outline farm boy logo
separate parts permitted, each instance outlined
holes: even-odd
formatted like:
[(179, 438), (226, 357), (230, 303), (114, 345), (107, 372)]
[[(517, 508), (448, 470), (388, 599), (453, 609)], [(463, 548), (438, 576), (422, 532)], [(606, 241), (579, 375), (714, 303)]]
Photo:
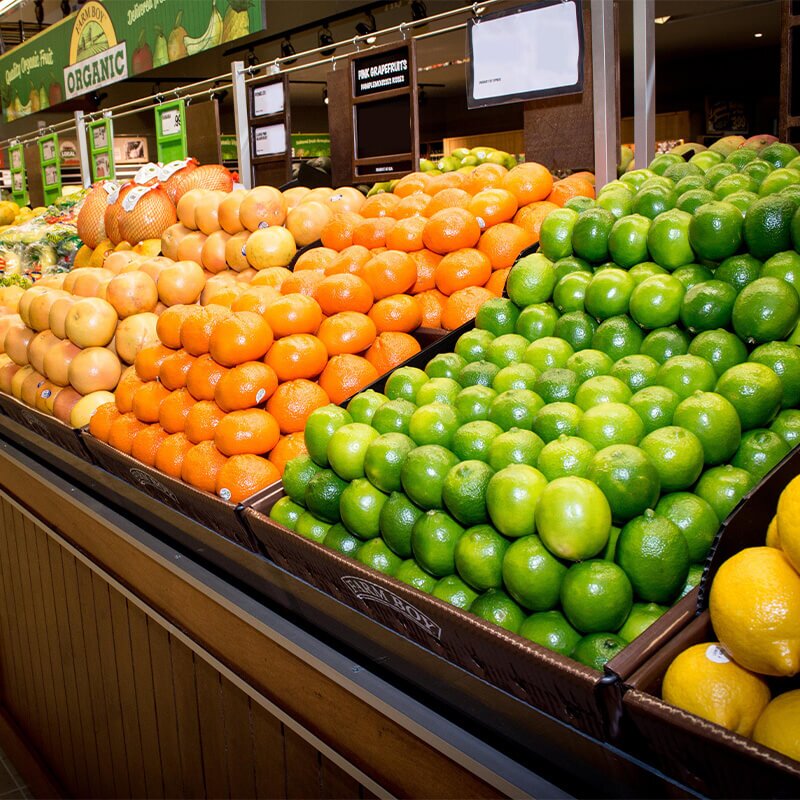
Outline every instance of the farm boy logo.
[(93, 0), (84, 5), (76, 15), (70, 44), (69, 65), (64, 68), (64, 81), (67, 98), (71, 98), (126, 78), (128, 74), (128, 61), (125, 41), (118, 43), (113, 23), (102, 3)]

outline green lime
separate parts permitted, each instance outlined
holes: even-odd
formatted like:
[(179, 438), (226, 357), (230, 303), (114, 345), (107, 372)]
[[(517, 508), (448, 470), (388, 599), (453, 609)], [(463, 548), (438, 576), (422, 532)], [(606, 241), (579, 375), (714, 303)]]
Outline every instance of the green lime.
[(602, 491), (609, 503), (614, 521), (625, 521), (641, 513), (655, 504), (659, 495), (659, 474), (653, 462), (642, 449), (629, 445), (612, 445), (597, 452), (591, 463), (588, 476)]
[(538, 500), (547, 482), (544, 476), (538, 469), (526, 464), (512, 464), (493, 474), (486, 490), (486, 506), (493, 525), (505, 536), (517, 538), (535, 533), (534, 514)]
[(367, 449), (364, 462), (364, 470), (366, 478), (376, 487), (383, 492), (399, 491), (401, 487), (401, 470), (407, 456), (416, 446), (413, 440), (405, 434), (394, 432), (390, 432), (379, 436), (371, 441)]
[(495, 338), (488, 347), (487, 360), (501, 368), (521, 362), (524, 355), (530, 343), (526, 338), (518, 334), (511, 333), (509, 334), (504, 334)]
[(691, 246), (701, 258), (713, 261), (720, 261), (733, 255), (739, 250), (743, 235), (743, 218), (739, 209), (734, 205), (722, 201), (706, 202), (693, 213), (689, 227), (689, 238)]
[(800, 405), (800, 349), (795, 345), (782, 342), (772, 342), (758, 346), (749, 356), (749, 361), (767, 366), (778, 375), (783, 387), (782, 408), (794, 408)]
[(582, 272), (587, 273), (591, 278), (592, 270), (590, 265), (582, 259), (572, 256), (567, 256), (556, 261), (553, 266), (556, 274), (556, 280), (558, 284), (566, 275), (576, 272)]
[(479, 385), (490, 387), (499, 370), (498, 366), (488, 361), (475, 361), (477, 362), (467, 363), (458, 376), (458, 381), (461, 386), (465, 388), (471, 386)]
[(521, 311), (515, 326), (515, 331), (523, 336), (531, 342), (543, 337), (552, 336), (560, 313), (549, 303), (539, 303), (528, 306)]
[(340, 497), (340, 513), (342, 522), (350, 532), (362, 539), (372, 539), (380, 534), (379, 518), (383, 506), (388, 496), (376, 488), (366, 478), (360, 478), (353, 481), (345, 488)]
[(536, 368), (529, 364), (522, 362), (523, 363), (512, 364), (502, 368), (495, 376), (492, 383), (492, 388), (499, 393), (511, 389), (533, 389), (539, 376), (539, 372)]
[(657, 275), (663, 275), (669, 273), (664, 269), (654, 262), (650, 261), (643, 261), (630, 268), (629, 273), (634, 279), (637, 285), (648, 278)]
[(576, 476), (559, 477), (548, 483), (540, 495), (535, 514), (536, 528), (542, 541), (549, 551), (558, 557), (574, 561), (593, 557), (606, 546), (611, 526), (611, 510), (605, 495), (592, 481)]
[(466, 526), (477, 525), (488, 521), (487, 502), (487, 489), (494, 472), (484, 461), (468, 460), (453, 466), (445, 478), (442, 488), (442, 498), (445, 507), (457, 521)]
[(429, 361), (425, 369), (426, 374), (431, 378), (446, 378), (455, 379), (460, 371), (466, 364), (465, 360), (454, 353), (443, 353), (435, 356)]
[(314, 515), (324, 520), (334, 523), (340, 520), (339, 504), (341, 495), (347, 485), (332, 469), (324, 469), (313, 476), (307, 484), (305, 494), (305, 506)]
[(632, 213), (632, 206), (633, 194), (626, 186), (626, 190), (601, 192), (596, 201), (595, 205), (600, 208), (609, 211), (614, 219), (618, 220)]
[(503, 584), (503, 569), (504, 557), (510, 545), (491, 525), (477, 525), (466, 530), (457, 543), (455, 550), (455, 566), (460, 577), (476, 590), (481, 591), (491, 588), (500, 588)]
[(681, 163), (683, 162), (683, 158), (677, 154), (665, 153), (654, 156), (656, 157), (650, 162), (648, 169), (659, 176), (663, 175), (670, 166)]
[(759, 158), (768, 162), (776, 169), (785, 167), (794, 159), (798, 156), (798, 150), (792, 144), (778, 142), (774, 142), (759, 152)]
[(567, 342), (576, 352), (585, 349), (589, 349), (593, 338), (598, 326), (594, 318), (583, 311), (572, 311), (561, 316), (556, 325), (555, 332), (556, 337), (560, 338)]
[(369, 444), (379, 435), (377, 430), (370, 426), (362, 423), (349, 423), (337, 429), (332, 435), (328, 444), (327, 456), (331, 467), (343, 480), (350, 481), (364, 476), (364, 461)]
[(418, 407), (437, 402), (452, 405), (461, 390), (461, 386), (453, 378), (432, 378), (421, 386), (416, 396), (415, 403)]
[(707, 170), (705, 174), (709, 188), (715, 188), (718, 183), (726, 177), (736, 173), (737, 169), (734, 165), (723, 162), (714, 166)]
[(726, 202), (730, 203), (738, 208), (744, 216), (752, 204), (758, 199), (758, 195), (752, 191), (739, 191), (727, 195), (725, 198)]
[(627, 313), (630, 299), (635, 287), (635, 282), (627, 271), (617, 268), (608, 268), (594, 274), (586, 289), (584, 303), (586, 311), (600, 320)]
[(592, 633), (608, 630), (616, 630), (621, 627), (631, 610), (633, 599), (633, 591), (631, 582), (623, 570), (615, 563), (598, 559), (594, 559), (574, 564), (569, 567), (563, 580), (560, 597), (563, 610), (570, 623), (581, 633)]
[(363, 541), (349, 533), (343, 524), (338, 523), (330, 527), (322, 542), (325, 546), (342, 554), (343, 555), (355, 558), (358, 551), (362, 545)]
[(463, 610), (469, 610), (470, 606), (479, 595), (468, 586), (465, 582), (455, 575), (449, 575), (439, 580), (434, 587), (432, 594), (435, 597)]
[(300, 515), (296, 522), (294, 530), (297, 534), (318, 543), (322, 543), (331, 527), (330, 523), (322, 521), (312, 514), (307, 511)]
[(381, 509), (379, 521), (380, 534), (389, 547), (402, 558), (407, 558), (411, 556), (411, 537), (413, 526), (423, 513), (405, 494), (397, 491), (391, 493)]
[(294, 458), (287, 462), (282, 479), (284, 490), (290, 499), (300, 505), (304, 505), (305, 489), (310, 479), (323, 468), (314, 462), (309, 455), (304, 454)]
[(678, 527), (665, 517), (658, 516), (652, 511), (647, 511), (642, 515), (628, 522), (621, 531), (617, 544), (616, 559), (629, 578), (637, 597), (645, 602), (670, 603), (684, 585), (689, 569), (689, 550), (686, 540)]
[(439, 445), (448, 449), (459, 424), (458, 415), (453, 407), (443, 402), (435, 402), (417, 408), (412, 415), (409, 424), (409, 435), (418, 446), (427, 445)]
[(636, 412), (626, 404), (610, 402), (594, 406), (586, 410), (579, 424), (579, 435), (598, 450), (613, 444), (626, 444), (637, 445), (644, 434), (644, 424)]
[(611, 229), (615, 222), (615, 217), (610, 211), (600, 207), (594, 207), (580, 213), (573, 227), (572, 240), (572, 247), (576, 256), (595, 263), (604, 261), (609, 257), (608, 242)]
[(732, 195), (741, 192), (749, 192), (754, 193), (758, 186), (755, 180), (749, 175), (742, 173), (734, 173), (723, 178), (718, 182), (714, 188), (716, 197), (720, 199), (726, 199)]
[(272, 507), (269, 514), (270, 519), (291, 530), (294, 530), (298, 519), (305, 511), (304, 507), (292, 500), (288, 495), (279, 499)]
[(732, 404), (738, 414), (743, 430), (767, 426), (780, 409), (783, 397), (783, 386), (780, 379), (773, 370), (761, 363), (749, 362), (733, 366), (720, 376), (715, 390)]
[(598, 328), (592, 340), (592, 348), (603, 351), (615, 361), (627, 355), (632, 355), (639, 352), (644, 337), (640, 328), (627, 316), (617, 316), (604, 320)]
[(767, 176), (758, 188), (758, 194), (763, 197), (769, 195), (781, 192), (788, 187), (800, 183), (800, 171), (793, 169), (784, 167), (775, 170)]
[(725, 397), (715, 392), (699, 392), (681, 401), (675, 410), (672, 423), (693, 432), (700, 441), (704, 451), (704, 460), (707, 465), (720, 464), (730, 459), (738, 448), (741, 437), (741, 424), (735, 408)]
[(583, 414), (581, 408), (570, 402), (550, 402), (539, 411), (534, 419), (532, 429), (545, 443), (552, 441), (562, 435), (573, 436), (577, 435), (580, 420)]
[(629, 614), (622, 627), (618, 630), (618, 635), (627, 642), (631, 642), (640, 635), (667, 611), (668, 607), (652, 603), (634, 603)]
[(736, 507), (745, 496), (755, 485), (755, 481), (752, 475), (743, 469), (728, 465), (714, 467), (706, 471), (699, 480), (694, 492), (709, 503), (720, 521), (724, 521)]
[(355, 555), (356, 560), (368, 567), (392, 577), (401, 566), (402, 560), (393, 552), (388, 547), (384, 541), (380, 538), (374, 538), (365, 543), (360, 547)]
[(536, 466), (540, 454), (544, 446), (542, 439), (532, 431), (516, 428), (510, 430), (502, 433), (493, 439), (489, 446), (488, 462), (493, 470), (499, 471), (512, 464), (526, 464), (532, 466)]
[(641, 449), (647, 454), (657, 470), (662, 490), (670, 492), (686, 489), (693, 485), (702, 472), (704, 464), (704, 452), (700, 440), (691, 432), (678, 426), (666, 426), (649, 433), (640, 443)]
[(652, 258), (657, 264), (671, 271), (683, 265), (691, 263), (695, 260), (694, 252), (690, 244), (689, 231), (692, 215), (678, 209), (672, 209), (657, 216), (654, 220), (648, 233), (648, 248)]
[(688, 545), (690, 561), (694, 563), (704, 561), (719, 530), (719, 521), (713, 509), (703, 498), (688, 492), (676, 492), (662, 496), (655, 508), (656, 514), (670, 520), (680, 529)]
[(674, 356), (687, 354), (689, 346), (689, 339), (683, 331), (675, 326), (670, 326), (653, 330), (642, 341), (639, 352), (654, 358), (657, 362), (662, 363)]
[(682, 301), (686, 292), (682, 282), (672, 275), (656, 275), (645, 280), (636, 286), (630, 298), (630, 315), (638, 325), (645, 329), (650, 330), (671, 325), (677, 321), (680, 315)]
[(546, 405), (561, 402), (570, 403), (573, 399), (579, 385), (577, 377), (571, 370), (564, 368), (553, 368), (547, 370), (540, 375), (534, 387), (535, 393), (539, 395)]
[(680, 402), (678, 395), (672, 390), (661, 386), (653, 385), (640, 390), (633, 395), (628, 404), (639, 416), (644, 426), (644, 433), (648, 434), (653, 431), (671, 424), (675, 410)]
[(492, 401), (489, 412), (489, 420), (500, 426), (503, 430), (507, 431), (514, 427), (531, 430), (533, 421), (537, 413), (544, 406), (544, 401), (534, 391), (523, 389), (509, 390), (500, 394)]
[(351, 416), (353, 422), (366, 424), (370, 425), (377, 409), (389, 400), (384, 394), (372, 390), (368, 390), (360, 393), (351, 399), (347, 406), (347, 411)]
[(789, 446), (793, 449), (800, 444), (800, 411), (793, 409), (788, 409), (780, 412), (770, 426), (770, 430), (779, 434)]
[(466, 363), (469, 363), (488, 359), (488, 354), (489, 348), (496, 336), (489, 331), (473, 328), (460, 335), (456, 342), (454, 350)]
[(647, 246), (647, 238), (651, 222), (650, 217), (637, 214), (631, 214), (617, 219), (611, 229), (608, 239), (608, 247), (610, 255), (615, 263), (624, 268), (628, 268), (647, 260), (649, 253)]
[(758, 200), (751, 205), (746, 214), (744, 225), (744, 236), (748, 251), (756, 258), (764, 260), (775, 254), (792, 249), (791, 224), (798, 207), (794, 200), (779, 194), (773, 194)]
[(558, 478), (571, 476), (584, 477), (588, 474), (590, 465), (596, 450), (590, 443), (579, 437), (562, 435), (557, 439), (545, 444), (540, 453), (536, 465), (549, 482)]
[(475, 328), (486, 330), (497, 336), (514, 332), (516, 323), (520, 313), (519, 309), (509, 298), (493, 298), (482, 304), (475, 317)]
[(519, 635), (537, 644), (562, 655), (569, 656), (580, 639), (580, 635), (568, 622), (562, 613), (555, 610), (534, 613), (525, 620), (519, 630)]
[(414, 557), (421, 567), (434, 576), (441, 577), (455, 573), (455, 550), (458, 541), (465, 531), (453, 518), (443, 511), (429, 510), (418, 519), (412, 530), (411, 544)]
[(663, 176), (677, 182), (689, 175), (701, 175), (704, 171), (694, 163), (684, 161), (672, 165), (665, 171)]
[(631, 392), (636, 392), (655, 383), (660, 364), (650, 356), (638, 354), (624, 357), (616, 362), (611, 372), (611, 376), (620, 380), (626, 385)]
[(790, 451), (789, 445), (776, 433), (770, 430), (762, 429), (754, 429), (744, 433), (739, 448), (731, 461), (732, 466), (745, 470), (754, 478), (755, 482), (760, 482)]
[(568, 359), (574, 352), (573, 348), (562, 339), (550, 335), (531, 342), (524, 354), (524, 361), (532, 365), (541, 372), (557, 367), (565, 367)]
[(524, 607), (533, 611), (543, 611), (551, 609), (558, 605), (561, 587), (567, 569), (543, 544), (537, 535), (528, 535), (514, 541), (505, 553), (502, 565), (502, 579), (506, 589), (513, 598)]
[(423, 370), (413, 367), (399, 367), (391, 373), (385, 384), (385, 394), (390, 400), (403, 399), (413, 403), (417, 394), (422, 385), (429, 380), (428, 376)]
[(684, 192), (677, 197), (676, 208), (694, 215), (698, 208), (716, 200), (716, 194), (705, 188), (695, 188)]
[(565, 203), (563, 207), (577, 211), (579, 214), (595, 205), (595, 201), (590, 198), (581, 196), (570, 197)]
[[(579, 215), (575, 210), (562, 208), (554, 210), (547, 215), (540, 226), (540, 247), (543, 255), (554, 261), (573, 255), (572, 240), (574, 228)], [(529, 302), (543, 302), (541, 300)]]
[(701, 583), (704, 570), (704, 566), (700, 564), (691, 564), (687, 576), (683, 589), (679, 592), (679, 599), (681, 599), (692, 591), (696, 587)]
[(747, 148), (740, 148), (730, 153), (725, 159), (727, 163), (731, 163), (738, 169), (740, 169), (750, 162), (754, 160), (758, 157), (754, 150)]
[(452, 442), (452, 450), (461, 461), (478, 460), (488, 463), (491, 443), (498, 436), (503, 433), (503, 429), (494, 423), (487, 420), (477, 420), (461, 425), (454, 434)]
[(498, 392), (488, 386), (478, 385), (473, 385), (461, 390), (455, 401), (455, 410), (461, 423), (488, 419), (489, 412), (492, 402), (497, 396)]
[(576, 645), (571, 655), (573, 659), (597, 671), (602, 672), (606, 664), (623, 650), (627, 644), (625, 640), (613, 633), (601, 632), (587, 635), (580, 639)]
[(785, 252), (777, 253), (769, 258), (763, 265), (760, 277), (768, 277), (779, 278), (790, 284), (796, 291), (800, 292), (800, 254), (792, 250)]
[(513, 633), (517, 633), (525, 618), (524, 613), (517, 604), (500, 589), (489, 589), (473, 601), (469, 609), (470, 613), (507, 630)]
[(328, 466), (327, 449), (329, 441), (335, 431), (340, 427), (353, 421), (351, 416), (345, 409), (331, 404), (314, 410), (308, 417), (304, 431), (304, 439), (308, 453), (315, 463), (324, 467)]
[(762, 159), (757, 158), (741, 167), (739, 171), (743, 174), (750, 176), (755, 182), (758, 188), (763, 181), (773, 170), (772, 165)]
[(378, 408), (373, 417), (372, 427), (380, 434), (392, 432), (408, 434), (410, 419), (416, 409), (415, 404), (403, 398), (389, 401)]
[(692, 189), (696, 189), (705, 188), (707, 184), (706, 180), (703, 174), (693, 174), (691, 175), (687, 175), (677, 181), (674, 187), (675, 191), (679, 196), (683, 193)]
[(584, 310), (586, 288), (592, 279), (592, 275), (586, 272), (571, 272), (558, 281), (553, 292), (553, 305), (562, 313)]
[[(553, 264), (543, 246), (543, 239), (539, 239), (542, 252), (533, 253), (518, 260), (509, 273), (506, 285), (506, 289), (508, 296), (518, 307), (523, 308), (529, 305), (547, 302), (550, 298), (556, 282)], [(564, 213), (564, 208), (553, 212), (546, 218), (545, 222), (556, 214)], [(571, 254), (571, 248), (569, 252), (561, 253), (558, 257)], [(540, 237), (545, 234), (541, 230)]]
[(608, 403), (626, 403), (630, 400), (632, 393), (630, 388), (620, 378), (613, 375), (599, 375), (585, 380), (576, 392), (574, 402), (584, 412), (593, 407)]
[(745, 345), (735, 334), (723, 329), (705, 331), (697, 335), (692, 341), (689, 348), (689, 354), (699, 357), (710, 363), (718, 377), (729, 368), (747, 360), (747, 351)]
[(713, 391), (718, 378), (711, 364), (703, 358), (689, 354), (671, 357), (660, 366), (656, 378), (657, 384), (673, 390), (682, 400), (699, 391), (706, 392)]
[(414, 503), (424, 509), (443, 508), (442, 495), (442, 487), (447, 474), (459, 459), (449, 450), (438, 445), (425, 445), (414, 449), (407, 456), (401, 471), (401, 480), (404, 492)]
[(692, 332), (697, 332), (729, 327), (738, 291), (730, 284), (720, 280), (713, 279), (698, 283), (686, 292), (680, 310), (680, 319), (684, 326)]
[(800, 201), (798, 201), (798, 209), (793, 218), (791, 224), (791, 235), (795, 250), (800, 250)]
[(714, 275), (710, 269), (698, 264), (691, 264), (680, 267), (672, 273), (672, 276), (681, 282), (686, 291), (695, 285), (704, 281), (711, 280)]
[(436, 579), (420, 567), (415, 560), (409, 558), (402, 562), (395, 572), (393, 577), (398, 580), (428, 594), (432, 592), (436, 584)]
[(610, 373), (614, 363), (612, 359), (605, 353), (601, 351), (593, 349), (585, 349), (574, 354), (567, 360), (566, 368), (574, 372), (580, 383), (582, 383), (592, 377), (599, 375), (605, 375)]
[(761, 276), (762, 263), (750, 254), (741, 254), (732, 256), (724, 260), (716, 269), (714, 275), (716, 279), (731, 284), (738, 292)]

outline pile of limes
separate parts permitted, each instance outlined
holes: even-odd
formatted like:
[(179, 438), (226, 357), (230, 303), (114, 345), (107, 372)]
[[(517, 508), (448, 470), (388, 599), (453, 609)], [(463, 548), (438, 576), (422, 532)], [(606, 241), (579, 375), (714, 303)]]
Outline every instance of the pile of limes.
[[(288, 463), (283, 480), (287, 495), (271, 510), (274, 521), (542, 645), (598, 669), (699, 582), (704, 561), (722, 519), (800, 440), (800, 353), (792, 338), (800, 313), (800, 160), (791, 146), (773, 145), (758, 158), (742, 155), (723, 164), (718, 154), (704, 152), (688, 162), (667, 155), (603, 188), (596, 201), (576, 197), (543, 220), (539, 252), (519, 260), (509, 275), (506, 298), (488, 300), (451, 352), (434, 356), (424, 370), (401, 366), (387, 380), (384, 393), (362, 392), (345, 409), (331, 406), (313, 412), (304, 433), (309, 455)], [(711, 194), (689, 211), (687, 192)], [(763, 176), (752, 164), (768, 166)]]

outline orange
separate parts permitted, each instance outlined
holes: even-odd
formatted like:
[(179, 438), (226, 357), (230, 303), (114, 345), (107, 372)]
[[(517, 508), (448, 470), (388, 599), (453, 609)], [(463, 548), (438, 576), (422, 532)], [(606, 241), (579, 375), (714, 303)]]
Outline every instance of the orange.
[(298, 293), (313, 296), (315, 290), (317, 285), (325, 276), (324, 270), (304, 270), (298, 273), (294, 273), (281, 285), (281, 293), (285, 295)]
[(120, 412), (115, 403), (109, 402), (98, 407), (92, 415), (89, 424), (89, 432), (96, 438), (107, 443), (109, 433), (112, 423), (121, 416)]
[(375, 368), (380, 375), (387, 373), (420, 351), (420, 345), (413, 336), (402, 332), (387, 331), (380, 334), (364, 356)]
[(206, 306), (196, 306), (184, 315), (183, 322), (180, 329), (180, 346), (190, 354), (196, 356), (208, 353), (209, 349), (209, 339), (216, 323), (220, 319), (230, 316), (231, 312), (227, 307), (215, 304), (210, 304)]
[(488, 257), (493, 269), (511, 268), (521, 252), (533, 243), (531, 234), (520, 226), (512, 223), (502, 222), (484, 231), (478, 244), (478, 250)]
[(430, 217), (437, 212), (444, 209), (455, 208), (462, 208), (466, 209), (469, 205), (472, 198), (470, 194), (462, 189), (458, 188), (448, 188), (437, 193), (430, 201), (426, 207), (424, 212), (426, 217)]
[(107, 443), (119, 451), (130, 454), (131, 452), (135, 435), (146, 428), (146, 424), (138, 419), (131, 411), (123, 414), (112, 423), (109, 429)]
[(215, 490), (217, 495), (232, 503), (237, 504), (261, 490), (275, 483), (280, 479), (280, 475), (276, 467), (268, 460), (259, 456), (246, 454), (232, 457), (223, 465), (217, 475)]
[(355, 311), (366, 313), (371, 307), (373, 303), (373, 293), (369, 285), (361, 278), (353, 274), (345, 273), (327, 276), (317, 285), (314, 297), (320, 305), (324, 314), (331, 315), (343, 311)]
[(545, 217), (552, 211), (558, 208), (559, 206), (549, 201), (538, 201), (521, 207), (513, 219), (514, 224), (518, 225), (528, 232), (532, 238), (532, 243), (538, 243), (541, 225)]
[(359, 270), (372, 256), (371, 252), (365, 247), (361, 245), (351, 245), (340, 252), (338, 256), (325, 271), (326, 275), (349, 273), (356, 274)]
[(287, 462), (299, 456), (307, 454), (307, 450), (303, 432), (296, 432), (281, 437), (278, 443), (269, 454), (269, 460), (277, 469), (280, 475), (283, 475)]
[(566, 201), (572, 197), (581, 196), (595, 198), (595, 193), (594, 186), (587, 179), (572, 176), (554, 183), (551, 191), (547, 199), (559, 206), (563, 206)]
[(379, 377), (377, 370), (368, 360), (360, 356), (350, 354), (336, 355), (331, 359), (319, 379), (319, 384), (324, 390), (332, 403), (340, 404), (353, 395), (365, 388)]
[(456, 171), (433, 176), (429, 182), (426, 192), (432, 196), (446, 189), (453, 188), (465, 188), (466, 178), (465, 174)]
[(205, 293), (201, 299), (201, 305), (205, 306), (211, 304), (224, 307), (229, 309), (238, 298), (244, 290), (243, 286), (235, 283), (231, 283), (224, 286), (219, 286), (207, 295)]
[(436, 289), (431, 289), (414, 296), (421, 310), (421, 325), (430, 328), (437, 328), (441, 327), (441, 318), (443, 310), (448, 298)]
[(186, 419), (190, 410), (197, 402), (186, 389), (180, 389), (172, 393), (160, 404), (158, 422), (165, 431), (170, 434), (184, 431)]
[(378, 333), (389, 331), (411, 332), (421, 325), (422, 317), (421, 310), (414, 297), (406, 294), (396, 294), (379, 300), (371, 309), (368, 316), (375, 324)]
[(430, 218), (423, 232), (423, 240), (426, 247), (436, 253), (445, 254), (462, 248), (475, 247), (480, 237), (481, 230), (478, 222), (474, 215), (464, 208), (452, 208), (439, 211)]
[(370, 249), (385, 246), (387, 233), (393, 228), (397, 221), (392, 217), (385, 216), (366, 219), (356, 227), (353, 237), (353, 245), (361, 245)]
[(170, 391), (157, 381), (151, 381), (146, 383), (135, 392), (133, 398), (132, 410), (135, 417), (144, 423), (153, 423), (158, 421), (161, 403), (169, 396)]
[(156, 332), (160, 340), (165, 346), (176, 349), (181, 346), (180, 335), (180, 330), (183, 322), (187, 315), (191, 313), (196, 307), (192, 305), (175, 305), (165, 309), (159, 316), (156, 326)]
[(292, 276), (292, 271), (284, 267), (270, 267), (259, 271), (253, 278), (251, 282), (251, 286), (268, 286), (280, 290), (284, 281)]
[(426, 216), (425, 211), (428, 205), (431, 200), (431, 196), (423, 192), (417, 192), (404, 197), (396, 206), (392, 215), (395, 219), (400, 220), (415, 216)]
[(182, 432), (169, 435), (165, 438), (158, 448), (155, 459), (155, 468), (177, 479), (181, 477), (183, 462), (188, 451), (194, 446)]
[(394, 187), (393, 193), (400, 198), (405, 198), (411, 195), (425, 191), (430, 182), (430, 178), (425, 173), (419, 172), (414, 172), (401, 178)]
[(585, 171), (579, 171), (571, 174), (569, 177), (573, 179), (577, 178), (581, 178), (585, 180), (593, 186), (595, 186), (596, 178), (593, 172)]
[(261, 409), (246, 409), (230, 412), (220, 421), (215, 430), (214, 441), (218, 450), (226, 456), (231, 456), (239, 454), (260, 454), (269, 452), (277, 443), (280, 434), (277, 421), (270, 413)]
[(311, 269), (320, 269), (324, 270), (338, 256), (338, 251), (325, 246), (321, 247), (312, 247), (299, 255), (293, 266), (293, 271), (298, 272)]
[(267, 406), (268, 411), (272, 414), (276, 421), (281, 433), (286, 434), (303, 431), (308, 417), (314, 410), (330, 403), (329, 396), (321, 386), (311, 381), (304, 379), (295, 379), (281, 384), (269, 400)]
[(360, 215), (366, 219), (380, 217), (391, 216), (392, 212), (400, 201), (400, 197), (392, 193), (384, 192), (368, 197), (360, 209)]
[(473, 319), (482, 305), (494, 296), (489, 290), (481, 286), (473, 286), (454, 292), (448, 299), (442, 313), (441, 323), (443, 328), (447, 330), (453, 330)]
[(273, 332), (264, 317), (253, 312), (237, 312), (217, 322), (209, 341), (209, 352), (216, 362), (224, 366), (232, 366), (261, 358), (267, 351), (273, 342)]
[(375, 339), (377, 332), (375, 324), (367, 315), (357, 312), (340, 312), (324, 320), (320, 326), (317, 335), (324, 345), (329, 356), (333, 356), (341, 354), (355, 354), (367, 349)]
[(338, 212), (332, 218), (322, 229), (320, 238), (323, 246), (339, 252), (353, 245), (353, 236), (356, 228), (364, 219), (360, 214), (349, 212)]
[(435, 272), (436, 287), (444, 294), (448, 296), (459, 290), (472, 286), (483, 286), (491, 276), (492, 268), (489, 258), (479, 250), (472, 248), (465, 248), (447, 254), (440, 262)]
[(219, 408), (226, 412), (251, 408), (262, 404), (270, 397), (277, 387), (278, 379), (272, 367), (259, 361), (248, 361), (230, 369), (220, 379), (215, 388), (214, 399)]
[(514, 194), (502, 188), (489, 188), (481, 191), (472, 197), (467, 207), (470, 212), (474, 214), (483, 229), (487, 228), (512, 219), (517, 211), (518, 203)]
[(164, 359), (173, 354), (176, 351), (162, 345), (154, 345), (144, 348), (139, 351), (135, 357), (134, 362), (135, 371), (140, 380), (145, 381), (153, 381), (158, 377), (160, 366)]
[(359, 275), (364, 279), (371, 289), (376, 300), (395, 294), (406, 292), (416, 283), (417, 274), (415, 261), (406, 253), (394, 250), (387, 250), (374, 256), (361, 268)]
[(196, 443), (213, 439), (216, 427), (225, 415), (213, 400), (203, 400), (196, 403), (190, 408), (186, 417), (184, 431), (191, 442)]
[(196, 361), (196, 357), (189, 354), (184, 350), (179, 350), (166, 358), (160, 363), (158, 379), (165, 388), (169, 390), (183, 389), (186, 385), (188, 372), (192, 365)]
[(148, 466), (154, 467), (158, 450), (162, 443), (170, 435), (157, 424), (152, 424), (146, 426), (134, 435), (132, 447), (130, 455), (139, 461)]
[(494, 270), (490, 278), (486, 283), (484, 287), (498, 297), (502, 297), (505, 287), (510, 268)]
[(297, 333), (316, 333), (323, 319), (323, 314), (318, 302), (310, 296), (303, 294), (287, 294), (276, 300), (267, 310), (264, 315), (276, 338)]
[(321, 340), (312, 334), (295, 334), (276, 340), (265, 357), (266, 364), (273, 369), (280, 382), (302, 378), (310, 379), (317, 377), (327, 364), (328, 358), (327, 349)]
[(231, 305), (230, 310), (234, 312), (243, 311), (251, 311), (263, 315), (268, 307), (281, 295), (278, 289), (268, 286), (251, 286), (241, 293)]
[(417, 270), (417, 279), (410, 291), (414, 295), (435, 288), (435, 271), (436, 267), (441, 260), (443, 256), (426, 249), (422, 249), (409, 254), (416, 264)]
[(476, 167), (473, 171), (466, 175), (463, 188), (471, 194), (476, 194), (481, 191), (493, 187), (499, 187), (508, 171), (504, 166), (489, 163), (485, 163)]
[(187, 451), (182, 464), (181, 477), (184, 482), (204, 491), (214, 493), (216, 488), (216, 478), (228, 459), (219, 452), (212, 441), (205, 441), (195, 445)]
[(210, 400), (214, 399), (215, 388), (220, 379), (229, 369), (217, 364), (209, 354), (204, 354), (196, 359), (191, 365), (186, 375), (186, 387), (191, 395), (197, 400)]
[(511, 169), (502, 179), (500, 186), (513, 194), (516, 198), (520, 206), (547, 198), (553, 187), (553, 177), (547, 168), (535, 162), (526, 162)]
[(411, 216), (400, 220), (397, 223), (387, 235), (386, 240), (386, 244), (389, 249), (398, 251), (409, 252), (422, 249), (424, 246), (422, 239), (422, 233), (428, 220), (421, 216)]
[(116, 388), (115, 393), (115, 402), (120, 413), (126, 413), (132, 411), (133, 400), (133, 396), (136, 390), (145, 384), (138, 376), (134, 368), (130, 367), (124, 371)]

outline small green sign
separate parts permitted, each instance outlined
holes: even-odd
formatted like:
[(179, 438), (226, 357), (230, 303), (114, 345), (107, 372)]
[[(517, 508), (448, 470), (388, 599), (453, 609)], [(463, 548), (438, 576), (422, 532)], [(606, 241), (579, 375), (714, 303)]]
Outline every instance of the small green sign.
[(113, 148), (113, 126), (110, 117), (92, 122), (87, 125), (91, 172), (93, 182), (115, 178), (115, 166)]
[(293, 155), (296, 158), (330, 156), (331, 152), (330, 135), (327, 133), (291, 133), (291, 139)]
[(23, 206), (28, 205), (29, 201), (27, 189), (27, 183), (23, 145), (17, 144), (9, 147), (9, 161), (11, 176), (12, 198), (18, 205)]
[(185, 102), (182, 98), (168, 103), (161, 104), (155, 107), (157, 148), (158, 160), (163, 163), (186, 159), (188, 155), (188, 149), (185, 122)]
[(44, 205), (50, 205), (61, 196), (62, 192), (61, 164), (59, 143), (57, 133), (39, 138), (38, 143), (40, 158), (44, 199)]

